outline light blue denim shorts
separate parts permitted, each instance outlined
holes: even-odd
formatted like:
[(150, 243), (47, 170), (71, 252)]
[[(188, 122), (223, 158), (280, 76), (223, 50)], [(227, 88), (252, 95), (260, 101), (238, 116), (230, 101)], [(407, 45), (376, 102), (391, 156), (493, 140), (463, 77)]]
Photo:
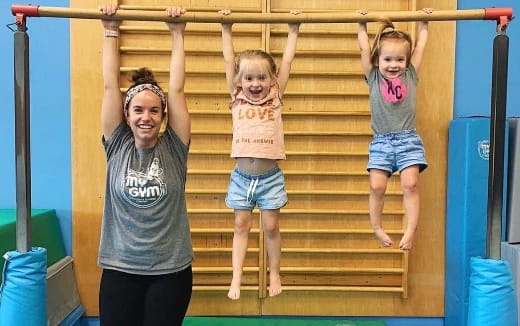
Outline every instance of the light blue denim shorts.
[(422, 140), (415, 130), (405, 130), (403, 131), (386, 133), (374, 135), (374, 139), (369, 146), (369, 161), (367, 166), (367, 170), (376, 169), (387, 171), (390, 175), (397, 171), (401, 172), (404, 169), (413, 165), (418, 165), (420, 173), (426, 168), (428, 164), (425, 157), (425, 150)]
[(232, 171), (225, 201), (227, 206), (233, 209), (244, 210), (252, 210), (258, 204), (259, 210), (267, 210), (278, 209), (286, 205), (288, 200), (283, 173), (279, 167), (278, 167), (259, 175), (250, 175), (236, 168)]

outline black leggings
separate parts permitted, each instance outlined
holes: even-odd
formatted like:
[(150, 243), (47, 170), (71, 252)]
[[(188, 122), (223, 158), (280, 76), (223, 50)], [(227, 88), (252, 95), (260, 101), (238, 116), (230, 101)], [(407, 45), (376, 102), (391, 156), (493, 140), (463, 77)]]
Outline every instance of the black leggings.
[(100, 317), (100, 326), (181, 326), (190, 302), (192, 291), (192, 270), (191, 266), (176, 273), (161, 275), (142, 275), (130, 274), (108, 269), (103, 270), (100, 287), (99, 301)]

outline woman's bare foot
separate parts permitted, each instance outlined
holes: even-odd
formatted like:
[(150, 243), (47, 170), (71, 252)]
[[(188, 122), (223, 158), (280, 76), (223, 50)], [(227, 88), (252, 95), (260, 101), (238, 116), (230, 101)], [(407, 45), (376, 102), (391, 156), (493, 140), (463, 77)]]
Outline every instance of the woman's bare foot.
[(383, 246), (386, 247), (391, 247), (393, 244), (393, 242), (390, 237), (386, 234), (382, 228), (380, 228), (374, 230), (375, 234), (380, 241)]
[(269, 294), (269, 296), (272, 297), (278, 295), (282, 292), (282, 289), (280, 275), (278, 274), (271, 274), (270, 272)]

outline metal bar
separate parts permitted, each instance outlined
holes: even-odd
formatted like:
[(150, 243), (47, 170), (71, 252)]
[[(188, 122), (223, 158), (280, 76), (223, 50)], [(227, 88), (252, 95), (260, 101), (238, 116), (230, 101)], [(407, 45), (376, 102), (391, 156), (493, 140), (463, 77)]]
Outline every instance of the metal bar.
[(25, 22), (18, 24), (18, 29), (14, 33), (14, 77), (15, 99), (15, 141), (16, 163), (16, 248), (18, 252), (27, 252), (31, 250), (31, 184), (30, 161), (30, 108), (29, 75), (29, 38)]
[[(422, 11), (375, 11), (362, 15), (354, 11), (350, 12), (328, 12), (302, 13), (295, 15), (288, 13), (252, 13), (234, 12), (226, 16), (222, 15), (217, 12), (187, 12), (181, 16), (175, 18), (167, 17), (165, 12), (137, 10), (119, 10), (110, 18), (114, 20), (128, 20), (178, 22), (223, 23), (342, 23), (375, 22), (389, 19), (394, 22), (405, 21), (439, 21), (495, 19), (495, 13), (499, 13), (503, 16), (512, 17), (512, 8), (493, 8), (497, 11), (490, 11), (486, 9), (446, 10), (440, 10), (427, 14)], [(89, 9), (17, 5), (12, 5), (12, 14), (23, 13), (27, 16), (91, 19), (103, 19), (107, 17), (97, 9)]]
[(488, 258), (496, 259), (500, 259), (501, 229), (503, 198), (504, 160), (505, 147), (506, 113), (507, 86), (508, 68), (508, 57), (509, 39), (506, 35), (502, 34), (495, 37), (493, 45), (493, 60), (492, 83), (491, 106), (490, 137), (489, 172), (488, 183), (487, 231), (487, 244), (486, 253)]

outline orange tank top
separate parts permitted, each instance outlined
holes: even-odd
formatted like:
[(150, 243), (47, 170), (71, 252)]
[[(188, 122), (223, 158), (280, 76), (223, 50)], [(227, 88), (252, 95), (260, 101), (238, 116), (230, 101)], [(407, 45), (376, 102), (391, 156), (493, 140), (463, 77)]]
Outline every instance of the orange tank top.
[(240, 88), (233, 96), (230, 104), (230, 108), (232, 112), (233, 128), (233, 133), (231, 157), (235, 158), (242, 157), (249, 157), (282, 160), (286, 158), (285, 154), (283, 126), (281, 113), (282, 109), (282, 103), (277, 86), (272, 86), (268, 95), (263, 99), (259, 101), (252, 101), (246, 98)]

